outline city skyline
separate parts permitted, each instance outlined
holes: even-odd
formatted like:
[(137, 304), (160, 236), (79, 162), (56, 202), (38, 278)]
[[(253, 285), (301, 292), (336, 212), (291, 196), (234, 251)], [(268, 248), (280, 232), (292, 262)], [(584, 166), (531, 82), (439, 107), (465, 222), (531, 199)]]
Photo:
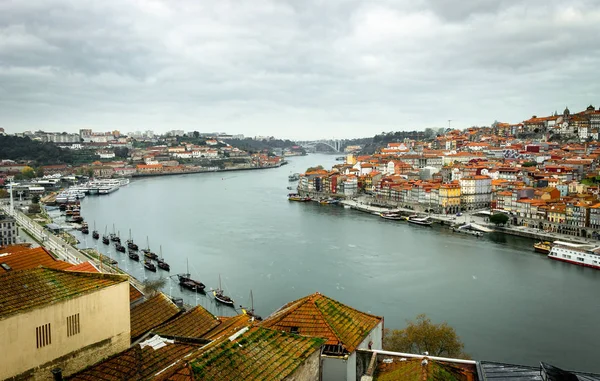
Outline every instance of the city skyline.
[(129, 2), (75, 3), (58, 0), (0, 4), (0, 93), (0, 126), (12, 133), (33, 130), (77, 132), (81, 127), (102, 131), (226, 131), (231, 134), (276, 136), (294, 140), (366, 137), (382, 132), (447, 127), (465, 128), (474, 125), (490, 125), (495, 119), (516, 124), (534, 115), (547, 115), (566, 106), (578, 111), (591, 104), (597, 107), (600, 85), (591, 79), (600, 63), (600, 49), (593, 41), (599, 30), (600, 12), (591, 1), (573, 1), (567, 6), (557, 1), (474, 1), (448, 5), (441, 1), (320, 3), (264, 2), (243, 5), (230, 2), (208, 3)]

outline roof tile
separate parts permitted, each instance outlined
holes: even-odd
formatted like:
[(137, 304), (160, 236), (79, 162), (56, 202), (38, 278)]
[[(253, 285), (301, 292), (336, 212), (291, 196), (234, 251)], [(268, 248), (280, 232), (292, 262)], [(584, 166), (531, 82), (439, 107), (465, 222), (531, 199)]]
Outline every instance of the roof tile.
[(144, 302), (133, 307), (130, 314), (131, 322), (131, 338), (132, 342), (136, 340), (141, 336), (155, 327), (168, 321), (180, 313), (179, 309), (167, 296), (162, 293), (158, 293)]

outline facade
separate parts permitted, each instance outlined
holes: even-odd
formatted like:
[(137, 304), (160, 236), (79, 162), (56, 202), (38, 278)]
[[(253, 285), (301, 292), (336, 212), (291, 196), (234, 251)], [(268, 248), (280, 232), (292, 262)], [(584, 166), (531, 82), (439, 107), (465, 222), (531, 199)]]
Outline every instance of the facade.
[(15, 219), (5, 214), (0, 213), (0, 246), (4, 246), (13, 244), (17, 243), (17, 227)]
[[(52, 380), (51, 369), (60, 368), (66, 376), (93, 364), (99, 359), (115, 354), (128, 348), (130, 337), (129, 298), (129, 284), (126, 276), (66, 271), (46, 268), (36, 268), (31, 270), (10, 271), (0, 276), (0, 332), (6, 333), (0, 344), (0, 379), (14, 377), (18, 379)], [(21, 286), (27, 284), (27, 289)]]
[(459, 213), (461, 206), (461, 191), (460, 184), (456, 182), (442, 184), (439, 189), (439, 202), (440, 208), (442, 213)]
[(464, 177), (459, 180), (461, 191), (461, 204), (463, 210), (471, 210), (491, 207), (490, 206), (491, 200), (491, 183), (492, 179), (488, 176), (483, 176), (479, 175), (475, 176)]

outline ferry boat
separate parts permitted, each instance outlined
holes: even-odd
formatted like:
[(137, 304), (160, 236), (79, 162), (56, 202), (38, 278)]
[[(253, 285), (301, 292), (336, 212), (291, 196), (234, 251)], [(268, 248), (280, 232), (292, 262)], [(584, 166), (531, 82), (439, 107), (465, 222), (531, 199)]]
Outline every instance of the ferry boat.
[(385, 212), (379, 213), (379, 216), (382, 218), (390, 220), (406, 220), (408, 219), (400, 214), (401, 213), (390, 211)]
[(586, 244), (575, 244), (567, 242), (555, 241), (552, 245), (550, 252), (548, 254), (548, 258), (591, 268), (600, 269), (600, 247), (595, 247), (594, 245)]
[(551, 250), (552, 246), (550, 242), (546, 241), (541, 241), (533, 245), (534, 249), (534, 251), (540, 253), (545, 254), (549, 254)]
[(293, 174), (292, 174), (288, 176), (288, 180), (291, 182), (298, 181), (300, 179), (300, 175), (299, 173), (295, 173)]
[(303, 197), (298, 194), (288, 194), (288, 199), (289, 201), (306, 202), (311, 201), (311, 198), (307, 196), (308, 197)]
[(430, 221), (429, 217), (426, 217), (422, 218), (408, 218), (407, 222), (408, 221), (410, 223), (419, 225), (424, 226), (431, 226), (432, 224), (431, 219)]

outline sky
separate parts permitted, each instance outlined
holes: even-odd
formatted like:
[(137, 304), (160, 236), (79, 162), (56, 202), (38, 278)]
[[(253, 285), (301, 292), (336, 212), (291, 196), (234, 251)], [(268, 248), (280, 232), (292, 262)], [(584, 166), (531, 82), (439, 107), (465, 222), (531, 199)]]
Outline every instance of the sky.
[(98, 131), (175, 130), (208, 132), (219, 131), (249, 136), (266, 135), (295, 139), (368, 137), (383, 132), (441, 127), (465, 128), (475, 125), (489, 125), (496, 120), (516, 123), (535, 115), (547, 115), (568, 105), (572, 112), (582, 110), (590, 104), (600, 108), (600, 0), (395, 0), (253, 0), (249, 1), (157, 0), (0, 0), (0, 125), (9, 133), (27, 130), (72, 131), (87, 127)]

